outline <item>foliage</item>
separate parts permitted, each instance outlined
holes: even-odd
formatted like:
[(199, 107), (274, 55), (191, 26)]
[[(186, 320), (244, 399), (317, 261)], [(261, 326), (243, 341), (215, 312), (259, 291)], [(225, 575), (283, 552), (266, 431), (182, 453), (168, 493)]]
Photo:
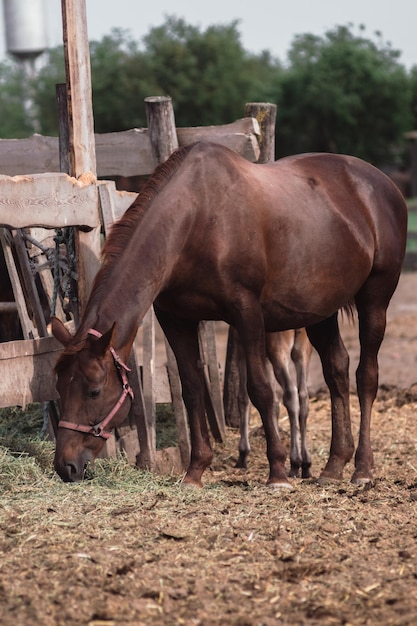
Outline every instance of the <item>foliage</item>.
[(164, 25), (151, 30), (148, 36), (144, 39), (149, 63), (148, 69), (154, 78), (157, 91), (156, 95), (167, 93), (172, 97), (176, 108), (176, 118), (178, 125), (183, 126), (219, 124), (229, 122), (242, 116), (245, 102), (256, 96), (260, 97), (259, 90), (253, 87), (259, 87), (261, 78), (267, 85), (272, 79), (275, 64), (266, 52), (258, 58), (245, 52), (241, 44), (236, 22), (226, 25), (212, 25), (203, 34), (200, 29), (186, 24), (183, 20), (169, 17)]
[(25, 110), (25, 104), (28, 100), (28, 94), (25, 88), (25, 76), (24, 71), (20, 68), (16, 68), (11, 62), (7, 61), (0, 64), (0, 137), (5, 138), (19, 138), (26, 137), (33, 132), (33, 128)]
[(290, 66), (283, 77), (281, 86), (280, 117), (277, 127), (279, 155), (308, 151), (322, 151), (352, 154), (378, 164), (392, 161), (395, 151), (401, 143), (402, 133), (410, 129), (412, 122), (411, 118), (409, 80), (405, 70), (398, 62), (398, 52), (394, 51), (379, 38), (376, 42), (364, 38), (362, 34), (355, 35), (350, 27), (338, 27), (319, 37), (307, 34), (296, 37), (289, 54)]
[(65, 83), (65, 69), (63, 48), (60, 46), (49, 50), (43, 66), (39, 72), (34, 82), (33, 89), (35, 96), (35, 102), (39, 115), (40, 133), (45, 135), (58, 136), (58, 123), (56, 97), (56, 84)]
[[(151, 29), (141, 42), (135, 41), (127, 31), (116, 29), (101, 39), (90, 43), (95, 132), (111, 132), (147, 125), (143, 101), (147, 96), (168, 94), (173, 98), (177, 126), (193, 126), (229, 123), (244, 115), (245, 102), (269, 101), (278, 104), (277, 135), (277, 156), (307, 151), (334, 151), (354, 154), (379, 165), (401, 158), (404, 148), (403, 133), (417, 126), (417, 66), (409, 72), (399, 63), (399, 53), (384, 41), (380, 32), (368, 39), (362, 26), (357, 32), (352, 25), (338, 26), (321, 37), (310, 34), (300, 34), (293, 39), (286, 67), (267, 50), (257, 54), (249, 54), (242, 45), (237, 21), (212, 25), (205, 30), (169, 15), (162, 25)], [(55, 136), (58, 131), (54, 84), (65, 80), (62, 46), (49, 51), (43, 66), (34, 82), (10, 61), (0, 64), (0, 137), (26, 137), (35, 130), (23, 104), (28, 91), (39, 113), (39, 132)]]

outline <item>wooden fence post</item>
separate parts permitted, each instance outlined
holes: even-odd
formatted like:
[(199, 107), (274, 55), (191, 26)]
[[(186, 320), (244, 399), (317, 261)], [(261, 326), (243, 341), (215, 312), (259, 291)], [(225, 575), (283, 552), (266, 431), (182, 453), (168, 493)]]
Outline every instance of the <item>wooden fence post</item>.
[[(239, 428), (240, 422), (240, 415), (238, 405), (239, 375), (237, 360), (237, 343), (239, 340), (238, 336), (234, 328), (230, 327), (228, 337), (225, 366), (223, 399), (225, 418), (227, 425), (234, 428)], [(275, 160), (275, 129), (277, 105), (269, 103), (247, 103), (245, 107), (245, 116), (257, 119), (260, 131), (259, 141), (260, 153), (257, 163), (267, 163)]]
[[(178, 146), (178, 141), (171, 98), (167, 96), (146, 98), (145, 102), (149, 135), (152, 150), (155, 160), (159, 163), (167, 159)], [(200, 325), (200, 352), (205, 363), (206, 407), (207, 416), (213, 436), (218, 442), (223, 440), (225, 428), (217, 360), (215, 356), (215, 338), (214, 331), (210, 334), (204, 325)], [(173, 404), (176, 417), (178, 441), (183, 467), (188, 467), (190, 452), (190, 445), (187, 418), (181, 395), (181, 388), (176, 360), (169, 345), (166, 341), (167, 365)], [(144, 361), (144, 377), (146, 365)]]
[[(70, 175), (76, 178), (82, 176), (96, 178), (96, 162), (90, 67), (90, 62), (85, 2), (77, 0), (61, 0), (62, 12), (63, 34), (68, 110), (70, 158)], [(88, 232), (79, 231), (76, 240), (78, 267), (78, 295), (81, 311), (85, 306), (93, 280), (99, 268), (100, 242), (100, 226), (97, 201), (97, 226)]]
[[(147, 119), (147, 123), (152, 152), (156, 165), (166, 160), (174, 150), (178, 148), (178, 141), (176, 133), (175, 120), (171, 98), (167, 96), (145, 98), (145, 107)], [(172, 350), (165, 338), (165, 343), (167, 358), (167, 368), (172, 400), (176, 421), (178, 445), (183, 467), (187, 467), (190, 459), (190, 443), (186, 412), (182, 401), (181, 388), (176, 360)], [(145, 354), (145, 343), (149, 349), (152, 345), (150, 339), (154, 326), (154, 313), (152, 307), (144, 320), (144, 349), (143, 370), (144, 384), (148, 389), (148, 401), (152, 408), (152, 413), (148, 415), (150, 432), (155, 432), (155, 423), (154, 398), (150, 397), (152, 386), (152, 371), (150, 370), (154, 357), (152, 353)]]

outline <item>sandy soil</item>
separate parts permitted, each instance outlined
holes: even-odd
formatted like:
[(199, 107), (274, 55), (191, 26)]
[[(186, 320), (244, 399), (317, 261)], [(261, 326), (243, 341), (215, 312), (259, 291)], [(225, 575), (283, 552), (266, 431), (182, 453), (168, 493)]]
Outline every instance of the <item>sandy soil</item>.
[[(321, 488), (314, 480), (293, 482), (295, 489), (289, 493), (273, 492), (264, 486), (267, 473), (263, 436), (255, 413), (252, 420), (250, 465), (248, 471), (236, 470), (237, 433), (229, 430), (225, 444), (216, 446), (212, 469), (205, 474), (206, 489), (194, 491), (184, 490), (172, 480), (169, 490), (159, 483), (145, 489), (109, 481), (95, 490), (94, 481), (73, 487), (35, 474), (32, 482), (24, 474), (4, 490), (0, 507), (0, 622), (6, 626), (112, 626), (116, 625), (255, 626), (296, 625), (305, 626), (410, 626), (417, 623), (417, 533), (416, 529), (417, 477), (417, 384), (417, 274), (404, 274), (390, 309), (387, 335), (380, 354), (381, 384), (374, 410), (372, 436), (375, 455), (375, 485), (359, 489), (349, 483), (353, 464), (348, 464), (343, 482)], [(312, 391), (308, 433), (316, 477), (327, 459), (330, 431), (328, 397), (323, 387), (319, 364), (313, 359), (310, 377)], [(354, 370), (357, 357), (356, 328), (344, 324), (343, 332)], [(352, 396), (352, 418), (355, 437), (358, 429), (358, 401)], [(288, 444), (288, 420), (283, 416), (280, 426), (283, 439)]]

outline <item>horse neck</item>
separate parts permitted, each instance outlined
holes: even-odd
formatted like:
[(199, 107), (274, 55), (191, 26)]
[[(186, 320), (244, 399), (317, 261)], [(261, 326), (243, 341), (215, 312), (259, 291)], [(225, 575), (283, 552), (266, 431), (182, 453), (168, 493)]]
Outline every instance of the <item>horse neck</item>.
[(123, 352), (129, 353), (139, 325), (156, 298), (168, 282), (180, 250), (183, 248), (189, 230), (190, 216), (174, 214), (170, 209), (171, 203), (156, 202), (152, 207), (147, 216), (133, 232), (128, 244), (121, 254), (114, 261), (111, 271), (103, 284), (99, 280), (94, 287), (81, 324), (86, 332), (91, 325), (101, 332), (105, 332), (116, 322), (117, 326), (115, 348)]

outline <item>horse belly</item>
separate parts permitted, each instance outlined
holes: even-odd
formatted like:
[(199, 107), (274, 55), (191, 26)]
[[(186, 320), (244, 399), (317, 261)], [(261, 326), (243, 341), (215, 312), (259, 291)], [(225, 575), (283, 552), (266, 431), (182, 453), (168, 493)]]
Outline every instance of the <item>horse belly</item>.
[(279, 273), (266, 283), (261, 296), (262, 309), (266, 327), (268, 331), (274, 331), (311, 325), (319, 322), (329, 317), (340, 309), (353, 303), (355, 296), (369, 276), (372, 268), (372, 260), (368, 254), (359, 255), (354, 259), (347, 259), (314, 267), (306, 258), (306, 266), (302, 271), (296, 272)]

